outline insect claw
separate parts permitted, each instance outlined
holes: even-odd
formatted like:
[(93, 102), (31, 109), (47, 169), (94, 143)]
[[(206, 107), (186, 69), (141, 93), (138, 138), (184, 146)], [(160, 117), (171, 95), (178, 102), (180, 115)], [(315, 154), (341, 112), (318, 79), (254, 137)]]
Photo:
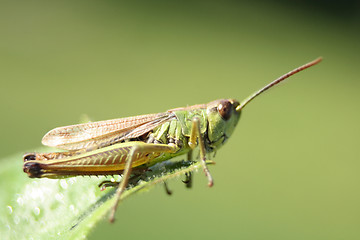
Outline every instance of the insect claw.
[(110, 219), (109, 217), (109, 221), (110, 223), (114, 223), (115, 222), (115, 218), (114, 215), (111, 215)]
[(165, 190), (168, 195), (172, 195), (172, 191), (168, 188), (167, 184), (164, 180), (164, 184)]
[(212, 177), (208, 169), (206, 168), (204, 168), (204, 171), (205, 175), (208, 179), (208, 186), (211, 187), (213, 186), (214, 182)]
[(185, 180), (182, 180), (182, 181), (186, 186), (187, 188), (191, 188), (192, 186), (192, 177), (191, 172), (187, 172), (189, 173), (185, 173), (185, 178), (186, 176)]
[(212, 179), (210, 181), (209, 179), (208, 186), (208, 187), (212, 187), (214, 183)]
[(107, 187), (115, 187), (119, 185), (119, 183), (117, 182), (113, 182), (108, 180), (104, 180), (106, 181), (102, 181), (99, 185), (98, 183), (98, 187), (100, 188), (100, 191), (104, 191)]

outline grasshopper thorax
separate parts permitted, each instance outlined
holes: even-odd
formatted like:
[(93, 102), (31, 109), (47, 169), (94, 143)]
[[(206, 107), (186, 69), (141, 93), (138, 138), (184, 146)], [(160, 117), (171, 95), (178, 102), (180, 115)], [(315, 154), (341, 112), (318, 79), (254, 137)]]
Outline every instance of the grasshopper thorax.
[(240, 111), (235, 110), (239, 106), (239, 102), (233, 99), (220, 99), (222, 100), (217, 100), (207, 104), (207, 110), (206, 112), (208, 121), (207, 138), (207, 147), (214, 150), (220, 148), (231, 135), (235, 128), (237, 124), (240, 117)]

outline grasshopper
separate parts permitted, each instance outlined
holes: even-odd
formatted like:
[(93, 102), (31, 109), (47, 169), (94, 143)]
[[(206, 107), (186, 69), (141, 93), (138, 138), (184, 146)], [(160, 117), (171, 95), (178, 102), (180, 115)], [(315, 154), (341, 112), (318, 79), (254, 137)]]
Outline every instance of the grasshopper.
[[(180, 155), (190, 154), (195, 147), (199, 148), (200, 157), (199, 158), (208, 181), (209, 186), (213, 186), (213, 179), (206, 165), (206, 155), (216, 151), (229, 139), (237, 124), (242, 110), (246, 105), (260, 94), (296, 73), (319, 63), (323, 59), (319, 58), (293, 70), (270, 83), (254, 93), (240, 103), (234, 99), (222, 99), (203, 104), (171, 109), (165, 112), (96, 122), (92, 122), (56, 128), (50, 131), (43, 137), (42, 142), (45, 145), (65, 150), (61, 152), (43, 153), (29, 153), (24, 155), (23, 171), (31, 178), (58, 178), (82, 175), (107, 175), (122, 174), (122, 178), (116, 191), (116, 201), (110, 213), (110, 222), (114, 221), (115, 213), (121, 196), (128, 185), (131, 174), (139, 176), (156, 163), (164, 161)], [(188, 184), (190, 175), (186, 175)]]

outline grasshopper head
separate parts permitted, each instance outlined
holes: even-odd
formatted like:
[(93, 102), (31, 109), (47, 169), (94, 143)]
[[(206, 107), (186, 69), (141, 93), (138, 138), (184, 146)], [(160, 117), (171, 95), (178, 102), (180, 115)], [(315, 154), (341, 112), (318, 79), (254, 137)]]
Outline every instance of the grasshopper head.
[(275, 80), (271, 82), (251, 95), (240, 103), (238, 101), (231, 99), (224, 99), (215, 101), (207, 104), (208, 130), (208, 142), (207, 146), (211, 149), (215, 150), (223, 145), (224, 143), (230, 136), (234, 130), (237, 123), (240, 117), (240, 114), (243, 108), (250, 102), (258, 96), (269, 89), (291, 76), (320, 62), (323, 58), (318, 58), (287, 73)]
[(229, 137), (230, 137), (236, 126), (240, 117), (240, 111), (235, 110), (239, 106), (239, 102), (233, 99), (222, 99), (209, 103), (207, 108), (208, 128), (208, 139), (209, 141), (208, 146), (212, 149), (216, 149), (220, 148)]

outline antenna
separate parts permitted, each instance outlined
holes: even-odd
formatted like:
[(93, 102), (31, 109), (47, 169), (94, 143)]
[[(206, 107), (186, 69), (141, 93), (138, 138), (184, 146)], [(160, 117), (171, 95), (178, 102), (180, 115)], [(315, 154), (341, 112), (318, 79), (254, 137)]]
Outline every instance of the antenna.
[(236, 107), (236, 111), (239, 112), (250, 102), (256, 97), (267, 90), (281, 82), (291, 76), (316, 64), (322, 61), (322, 58), (320, 57), (316, 59), (291, 71), (275, 80), (270, 83), (256, 92), (251, 95), (244, 100), (240, 105)]

